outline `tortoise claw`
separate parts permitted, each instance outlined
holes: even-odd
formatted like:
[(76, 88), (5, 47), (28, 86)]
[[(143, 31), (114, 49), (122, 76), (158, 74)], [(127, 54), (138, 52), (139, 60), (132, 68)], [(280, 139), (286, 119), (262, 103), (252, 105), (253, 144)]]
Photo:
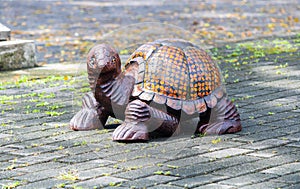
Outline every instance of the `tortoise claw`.
[(200, 127), (198, 131), (203, 134), (218, 134), (218, 135), (230, 133), (235, 133), (241, 131), (242, 129), (240, 121), (230, 120), (224, 120), (226, 121), (212, 123), (208, 124), (205, 124)]
[(115, 129), (115, 130), (112, 137), (114, 141), (126, 142), (143, 141), (147, 141), (149, 140), (149, 136), (147, 127), (145, 124), (141, 123), (137, 124), (133, 124), (127, 123), (125, 122)]
[(70, 123), (70, 127), (71, 129), (76, 131), (83, 130), (88, 130), (99, 129), (103, 127), (98, 115), (98, 114), (96, 109), (88, 108), (84, 108), (77, 112), (71, 120)]

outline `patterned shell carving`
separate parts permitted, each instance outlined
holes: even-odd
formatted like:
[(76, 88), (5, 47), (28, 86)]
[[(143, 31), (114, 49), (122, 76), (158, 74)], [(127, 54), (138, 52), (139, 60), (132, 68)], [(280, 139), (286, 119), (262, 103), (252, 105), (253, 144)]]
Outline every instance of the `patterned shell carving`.
[(221, 73), (218, 67), (206, 51), (186, 41), (177, 39), (163, 39), (147, 43), (139, 47), (130, 57), (126, 63), (125, 70), (132, 60), (141, 57), (143, 61), (138, 61), (139, 67), (137, 76), (132, 95), (146, 101), (153, 101), (160, 104), (165, 104), (174, 109), (179, 110), (181, 109), (188, 114), (192, 114), (196, 112), (200, 113), (206, 111), (208, 107), (213, 108), (219, 100), (226, 94), (225, 89), (222, 85)]

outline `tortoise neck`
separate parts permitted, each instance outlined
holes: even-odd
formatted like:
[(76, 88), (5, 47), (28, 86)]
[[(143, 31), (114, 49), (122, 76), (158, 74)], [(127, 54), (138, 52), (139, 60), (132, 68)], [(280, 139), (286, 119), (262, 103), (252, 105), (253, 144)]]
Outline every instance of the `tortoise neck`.
[(109, 83), (111, 81), (112, 81), (120, 75), (122, 74), (121, 72), (117, 70), (112, 70), (114, 71), (104, 72), (106, 73), (97, 74), (90, 72), (89, 73), (88, 78), (91, 90), (94, 91), (95, 91), (95, 89), (101, 85), (103, 85)]
[(109, 72), (100, 74), (97, 80), (97, 85), (102, 85), (107, 83), (113, 80), (118, 77), (118, 76), (122, 74), (122, 73), (116, 71), (113, 71)]

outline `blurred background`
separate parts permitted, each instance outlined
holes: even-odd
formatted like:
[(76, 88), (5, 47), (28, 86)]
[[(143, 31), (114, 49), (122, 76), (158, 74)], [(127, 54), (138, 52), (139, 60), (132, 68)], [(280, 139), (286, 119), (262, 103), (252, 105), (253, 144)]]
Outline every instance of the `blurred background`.
[(130, 47), (135, 48), (135, 44), (145, 42), (160, 37), (177, 37), (187, 39), (201, 46), (217, 46), (227, 42), (244, 40), (269, 36), (291, 35), (300, 31), (299, 19), (300, 15), (300, 0), (294, 0), (283, 1), (279, 0), (206, 0), (187, 0), (181, 1), (175, 0), (132, 1), (128, 0), (104, 1), (97, 0), (85, 1), (69, 0), (59, 1), (49, 0), (39, 1), (35, 0), (13, 1), (0, 0), (0, 22), (12, 29), (12, 39), (30, 39), (36, 42), (38, 64), (56, 63), (60, 62), (77, 63), (84, 61), (86, 53), (91, 46), (98, 42), (105, 41), (114, 45), (122, 55), (131, 53)]

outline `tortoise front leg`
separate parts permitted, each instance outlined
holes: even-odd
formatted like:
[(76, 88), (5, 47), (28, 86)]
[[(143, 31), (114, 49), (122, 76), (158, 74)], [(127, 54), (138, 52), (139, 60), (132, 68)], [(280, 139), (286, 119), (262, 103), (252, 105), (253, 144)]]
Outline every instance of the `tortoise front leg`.
[(149, 132), (156, 131), (154, 132), (159, 132), (160, 135), (165, 136), (170, 136), (177, 130), (178, 126), (178, 120), (174, 117), (173, 117), (166, 113), (151, 107), (145, 103), (139, 100), (135, 100), (130, 102), (127, 107), (125, 113), (125, 119), (123, 123), (114, 131), (113, 136), (113, 141), (145, 141), (149, 140)]
[(104, 110), (99, 104), (96, 100), (92, 92), (88, 92), (90, 93), (85, 94), (82, 99), (82, 109), (74, 115), (70, 122), (70, 128), (77, 131), (80, 130), (102, 129), (106, 122), (108, 118), (108, 113), (104, 111)]
[(229, 100), (227, 98), (223, 98), (217, 103), (216, 107), (201, 115), (200, 113), (200, 121), (198, 125), (198, 132), (202, 133), (203, 134), (220, 134), (233, 133), (241, 131), (242, 128), (241, 123), (240, 116), (235, 105)]

